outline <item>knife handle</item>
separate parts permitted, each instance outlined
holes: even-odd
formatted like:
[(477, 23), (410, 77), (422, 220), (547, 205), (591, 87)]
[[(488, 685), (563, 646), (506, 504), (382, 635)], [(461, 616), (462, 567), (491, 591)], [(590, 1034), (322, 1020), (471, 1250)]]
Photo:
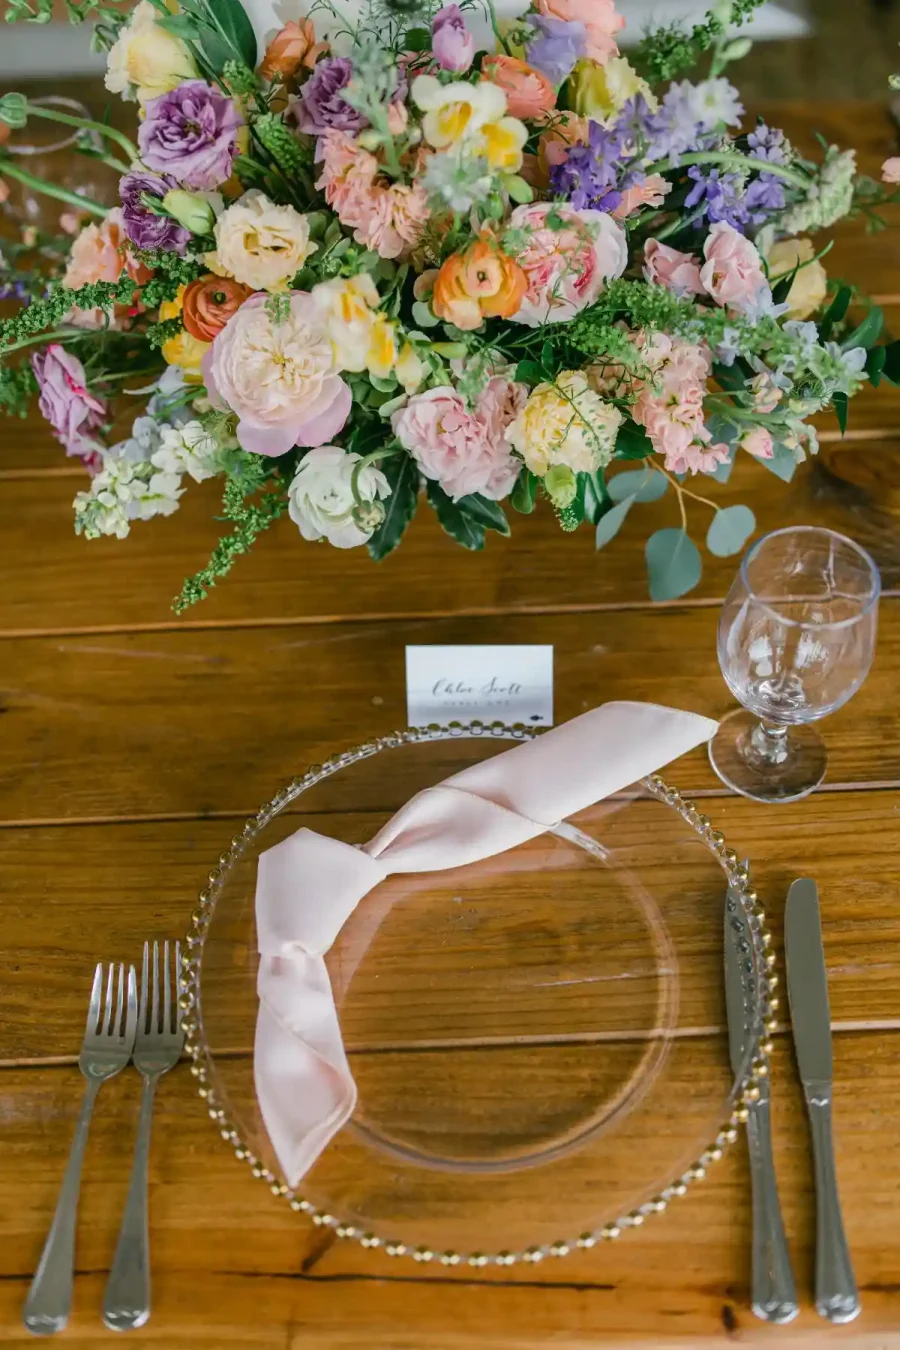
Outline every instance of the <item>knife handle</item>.
[(769, 1100), (765, 1095), (751, 1107), (747, 1123), (747, 1134), (752, 1186), (752, 1310), (759, 1319), (774, 1323), (788, 1323), (797, 1316), (799, 1310), (795, 1283), (782, 1218), (777, 1190), (772, 1151)]
[(830, 1087), (821, 1083), (807, 1088), (806, 1097), (811, 1127), (816, 1191), (816, 1254), (815, 1299), (817, 1312), (835, 1324), (852, 1321), (860, 1312), (860, 1302), (841, 1214), (834, 1155)]

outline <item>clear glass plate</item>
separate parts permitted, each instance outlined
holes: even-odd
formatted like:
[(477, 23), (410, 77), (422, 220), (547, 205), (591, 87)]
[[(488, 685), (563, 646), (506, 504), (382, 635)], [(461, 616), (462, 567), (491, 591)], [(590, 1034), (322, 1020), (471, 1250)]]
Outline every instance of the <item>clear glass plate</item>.
[[(655, 779), (590, 808), (557, 829), (504, 854), (449, 872), (391, 877), (363, 899), (326, 957), (359, 1099), (355, 1113), (293, 1194), (282, 1179), (255, 1099), (252, 1069), (257, 963), (254, 899), (258, 855), (303, 825), (356, 844), (366, 841), (415, 792), (533, 732), (497, 726), (482, 731), (440, 728), (398, 733), (311, 769), (260, 811), (221, 860), (195, 914), (185, 984), (189, 1044), (200, 1088), (223, 1135), (275, 1193), (343, 1235), (429, 1261), (536, 1259), (614, 1235), (667, 1205), (732, 1143), (757, 1074), (765, 1071), (764, 1024), (770, 990), (762, 915), (737, 857), (697, 810)], [(745, 985), (747, 1044), (736, 1076), (730, 1064), (723, 991), (723, 913), (729, 878), (746, 913)]]

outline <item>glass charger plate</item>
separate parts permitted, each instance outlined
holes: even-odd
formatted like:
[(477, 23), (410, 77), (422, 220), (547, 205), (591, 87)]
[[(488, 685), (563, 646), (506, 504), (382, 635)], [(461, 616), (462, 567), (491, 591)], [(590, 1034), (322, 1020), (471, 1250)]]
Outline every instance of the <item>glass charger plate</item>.
[[(258, 811), (212, 873), (193, 918), (182, 996), (193, 1073), (221, 1135), (275, 1195), (340, 1235), (420, 1260), (481, 1265), (561, 1255), (639, 1225), (699, 1179), (733, 1139), (765, 1069), (774, 977), (762, 912), (741, 862), (706, 818), (657, 777), (596, 805), (517, 849), (453, 871), (390, 877), (364, 898), (329, 952), (327, 962), (359, 1100), (352, 1118), (293, 1192), (280, 1172), (256, 1102), (252, 1068), (257, 965), (254, 899), (258, 855), (303, 825), (354, 844), (364, 842), (415, 792), (533, 732), (498, 724), (483, 728), (432, 728), (396, 733), (314, 766)], [(737, 1075), (730, 1065), (723, 995), (723, 919), (728, 881), (743, 954), (747, 1040)]]

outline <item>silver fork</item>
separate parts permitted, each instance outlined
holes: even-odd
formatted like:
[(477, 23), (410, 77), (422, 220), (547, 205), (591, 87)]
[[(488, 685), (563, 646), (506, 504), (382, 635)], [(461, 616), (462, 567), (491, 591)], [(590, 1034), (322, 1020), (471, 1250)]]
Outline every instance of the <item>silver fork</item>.
[(95, 971), (84, 1038), (78, 1065), (87, 1082), (76, 1129), (52, 1224), (23, 1309), (23, 1320), (27, 1329), (35, 1335), (51, 1335), (63, 1329), (68, 1321), (72, 1299), (76, 1221), (82, 1163), (94, 1102), (101, 1083), (119, 1072), (129, 1061), (134, 1041), (137, 1019), (136, 973), (133, 965), (128, 967), (127, 982), (124, 965), (119, 965), (117, 982), (113, 963), (109, 965), (105, 981), (103, 963), (98, 963)]
[(154, 1095), (158, 1079), (177, 1062), (182, 1049), (184, 1036), (178, 999), (181, 970), (180, 943), (174, 943), (174, 1001), (172, 994), (173, 973), (170, 969), (170, 944), (165, 941), (161, 973), (159, 943), (153, 942), (152, 978), (149, 966), (149, 943), (144, 943), (140, 1003), (134, 1051), (134, 1064), (143, 1077), (143, 1090), (130, 1184), (117, 1247), (104, 1298), (103, 1321), (108, 1328), (121, 1331), (141, 1327), (150, 1317), (150, 1284), (147, 1197), (148, 1158)]

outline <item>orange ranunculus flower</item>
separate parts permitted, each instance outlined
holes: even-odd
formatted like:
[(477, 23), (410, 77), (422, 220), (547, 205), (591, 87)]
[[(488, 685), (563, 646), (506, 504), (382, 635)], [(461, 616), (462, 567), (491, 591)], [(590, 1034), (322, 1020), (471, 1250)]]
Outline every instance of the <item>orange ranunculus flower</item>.
[(525, 120), (540, 120), (556, 106), (556, 94), (552, 85), (544, 75), (521, 60), (504, 54), (490, 55), (483, 61), (482, 76), (502, 89), (507, 94), (507, 110), (510, 116)]
[(193, 337), (204, 342), (211, 342), (241, 305), (253, 292), (250, 288), (232, 279), (209, 274), (190, 283), (184, 293), (182, 319), (185, 330)]
[(260, 76), (269, 80), (278, 78), (286, 82), (302, 67), (312, 69), (320, 55), (328, 50), (329, 43), (316, 43), (313, 22), (307, 18), (299, 22), (290, 21), (279, 31), (269, 44), (259, 69)]
[(527, 289), (527, 278), (518, 263), (502, 251), (497, 242), (490, 234), (485, 233), (463, 250), (450, 256), (441, 267), (434, 282), (432, 305), (435, 315), (465, 330), (477, 329), (487, 317), (509, 318), (519, 309)]

